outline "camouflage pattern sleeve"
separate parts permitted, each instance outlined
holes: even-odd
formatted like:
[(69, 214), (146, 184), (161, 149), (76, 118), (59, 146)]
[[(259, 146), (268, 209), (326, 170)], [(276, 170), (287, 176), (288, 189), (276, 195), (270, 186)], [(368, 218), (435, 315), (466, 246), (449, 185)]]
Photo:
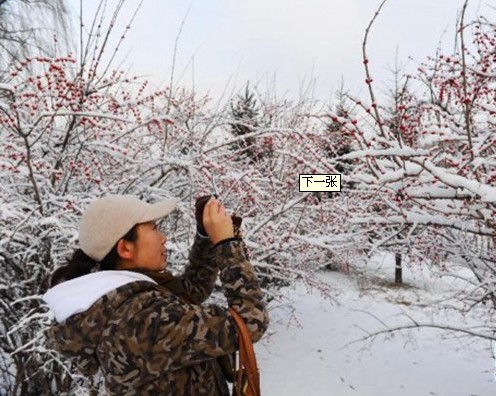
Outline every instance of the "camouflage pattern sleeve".
[(217, 265), (213, 259), (214, 256), (213, 247), (209, 237), (201, 236), (197, 232), (189, 256), (189, 263), (185, 268), (184, 273), (176, 279), (181, 283), (182, 289), (195, 303), (200, 304), (208, 298), (212, 292), (218, 275), (218, 269)]
[(232, 240), (226, 243), (220, 243), (215, 248), (214, 260), (221, 271), (220, 275), (220, 279), (223, 285), (223, 290), (229, 306), (235, 309), (244, 320), (254, 342), (259, 340), (268, 326), (268, 312), (265, 305), (259, 281), (255, 274), (252, 266), (249, 262), (246, 253), (244, 242), (241, 240)]
[[(234, 321), (226, 308), (213, 304), (205, 306), (187, 303), (171, 293), (165, 299), (163, 295), (150, 295), (146, 298), (142, 295), (123, 307), (126, 312), (122, 312), (117, 316), (133, 318), (124, 324), (120, 323), (118, 327), (125, 326), (120, 330), (128, 333), (122, 340), (124, 349), (132, 348), (134, 356), (141, 355), (137, 360), (143, 362), (137, 366), (146, 365), (146, 372), (157, 372), (174, 370), (208, 361), (213, 358), (231, 353), (237, 348), (237, 331)], [(260, 339), (268, 325), (268, 314), (262, 296), (259, 283), (250, 264), (247, 260), (240, 241), (232, 240), (214, 247), (214, 261), (221, 270), (221, 280), (229, 305), (236, 309), (244, 319), (254, 342)], [(118, 334), (120, 329), (116, 329), (111, 334)]]

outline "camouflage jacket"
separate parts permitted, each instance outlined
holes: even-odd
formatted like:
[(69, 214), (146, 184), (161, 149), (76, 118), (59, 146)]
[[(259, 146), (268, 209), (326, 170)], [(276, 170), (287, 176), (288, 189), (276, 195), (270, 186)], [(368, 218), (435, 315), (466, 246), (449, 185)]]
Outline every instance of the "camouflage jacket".
[[(200, 304), (211, 294), (219, 270), (223, 289), (228, 305), (237, 310), (244, 319), (254, 342), (260, 339), (268, 324), (268, 314), (263, 302), (259, 283), (246, 256), (242, 241), (234, 239), (213, 247), (209, 240), (197, 236), (190, 254), (190, 262), (182, 276), (173, 281), (194, 303), (190, 303), (146, 276), (125, 271), (107, 271), (86, 275), (57, 285), (44, 296), (57, 317), (55, 305), (71, 301), (71, 291), (77, 294), (76, 282), (93, 289), (99, 288), (93, 281), (99, 276), (107, 276), (133, 274), (144, 278), (130, 281), (100, 296), (87, 308), (81, 304), (71, 316), (67, 314), (47, 331), (48, 343), (65, 356), (74, 359), (83, 375), (93, 375), (101, 368), (108, 395), (227, 395), (227, 384), (219, 380), (219, 369), (216, 358), (233, 352), (237, 347), (237, 334), (235, 324), (226, 307)], [(65, 284), (62, 290), (55, 290)]]

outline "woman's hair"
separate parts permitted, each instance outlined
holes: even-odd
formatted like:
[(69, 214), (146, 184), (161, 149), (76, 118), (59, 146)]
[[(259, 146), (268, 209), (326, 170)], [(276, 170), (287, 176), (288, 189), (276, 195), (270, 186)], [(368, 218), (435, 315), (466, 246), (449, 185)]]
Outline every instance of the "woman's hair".
[[(59, 268), (52, 274), (50, 282), (50, 288), (62, 282), (82, 276), (90, 273), (94, 267), (99, 263), (87, 255), (81, 250), (81, 249), (77, 249), (68, 260), (68, 264)], [(101, 270), (116, 270), (119, 260), (119, 255), (117, 251), (117, 243), (99, 264)], [(121, 238), (127, 241), (134, 242), (137, 240), (137, 229), (136, 225)]]

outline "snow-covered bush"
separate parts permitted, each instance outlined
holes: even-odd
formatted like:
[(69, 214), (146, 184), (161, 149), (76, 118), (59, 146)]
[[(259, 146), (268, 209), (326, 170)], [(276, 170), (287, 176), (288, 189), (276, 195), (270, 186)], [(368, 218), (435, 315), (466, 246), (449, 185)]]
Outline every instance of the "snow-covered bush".
[(331, 246), (319, 237), (324, 229), (337, 236), (339, 225), (333, 219), (336, 213), (328, 213), (313, 201), (313, 194), (298, 192), (298, 173), (313, 171), (314, 140), (307, 138), (314, 126), (308, 117), (295, 113), (295, 105), (289, 102), (265, 104), (264, 110), (271, 109), (270, 121), (250, 134), (265, 152), (272, 152), (252, 166), (248, 161), (240, 161), (232, 142), (243, 137), (228, 136), (231, 120), (227, 111), (210, 111), (208, 97), (200, 97), (186, 90), (150, 90), (145, 81), (129, 77), (117, 70), (110, 70), (102, 76), (80, 64), (70, 55), (58, 58), (32, 57), (16, 66), (9, 75), (9, 83), (1, 83), (0, 154), (1, 201), (0, 258), (4, 274), (0, 286), (2, 300), (1, 325), (6, 337), (2, 339), (0, 365), (5, 392), (16, 394), (59, 394), (88, 386), (70, 365), (44, 346), (43, 330), (51, 321), (40, 299), (47, 286), (47, 278), (56, 267), (63, 265), (73, 249), (77, 247), (77, 223), (85, 205), (96, 197), (110, 193), (130, 193), (151, 201), (172, 196), (181, 200), (178, 212), (167, 221), (166, 228), (170, 241), (172, 269), (177, 270), (185, 263), (194, 228), (192, 209), (195, 196), (217, 193), (227, 206), (244, 218), (247, 244), (251, 247), (252, 260), (267, 287), (302, 277), (315, 286), (309, 274), (325, 260)]
[[(2, 340), (4, 385), (15, 384), (21, 394), (49, 394), (50, 390), (63, 391), (65, 387), (55, 386), (54, 378), (62, 371), (52, 353), (44, 350), (41, 331), (47, 323), (47, 317), (40, 308), (40, 296), (46, 288), (46, 278), (55, 267), (62, 265), (76, 244), (78, 219), (85, 204), (96, 196), (108, 193), (132, 193), (153, 200), (168, 196), (186, 197), (192, 194), (184, 184), (189, 165), (182, 151), (190, 145), (191, 139), (184, 127), (198, 106), (190, 94), (179, 92), (173, 99), (166, 90), (146, 94), (146, 82), (138, 83), (116, 71), (103, 78), (78, 67), (75, 58), (69, 56), (61, 58), (31, 58), (21, 63), (11, 73), (10, 83), (0, 85), (2, 93), (0, 124), (0, 138), (2, 145), (0, 156), (1, 200), (0, 255), (5, 274), (2, 280), (2, 325), (7, 337)], [(169, 114), (161, 110), (171, 101)], [(25, 381), (12, 380), (13, 372)], [(46, 375), (54, 370), (54, 377)]]
[[(151, 89), (146, 81), (132, 77), (103, 61), (108, 38), (114, 26), (112, 20), (106, 28), (103, 15), (97, 15), (80, 54), (54, 57), (33, 55), (10, 66), (0, 85), (0, 245), (0, 264), (4, 270), (0, 286), (0, 329), (5, 336), (0, 339), (0, 393), (25, 395), (36, 394), (87, 394), (89, 388), (96, 395), (101, 387), (101, 378), (83, 379), (71, 364), (46, 347), (43, 331), (52, 321), (41, 301), (50, 273), (64, 262), (77, 245), (77, 223), (86, 204), (97, 196), (113, 193), (130, 193), (152, 201), (171, 196), (180, 198), (179, 210), (166, 221), (172, 268), (177, 271), (185, 262), (195, 227), (192, 212), (194, 197), (204, 194), (217, 193), (227, 206), (244, 218), (247, 244), (251, 247), (252, 260), (267, 287), (301, 277), (316, 286), (309, 273), (331, 259), (329, 241), (321, 238), (321, 234), (338, 235), (341, 218), (318, 205), (312, 194), (298, 192), (298, 174), (315, 170), (314, 141), (306, 136), (322, 127), (311, 123), (314, 103), (271, 100), (267, 98), (261, 101), (262, 121), (248, 136), (234, 137), (228, 133), (234, 121), (227, 107), (211, 110), (209, 98), (181, 88)], [(236, 149), (236, 139), (251, 139), (266, 155), (254, 166), (240, 159)], [(117, 50), (125, 36), (115, 45)]]
[[(374, 229), (375, 237), (371, 244), (372, 249), (381, 247), (407, 254), (410, 260), (444, 266), (448, 263), (459, 263), (469, 267), (475, 276), (473, 287), (462, 299), (470, 306), (490, 300), (496, 308), (496, 258), (494, 247), (496, 232), (496, 164), (495, 160), (496, 110), (494, 103), (496, 96), (496, 25), (482, 18), (465, 25), (462, 19), (459, 29), (459, 47), (453, 56), (439, 53), (422, 64), (414, 76), (404, 76), (392, 100), (382, 105), (376, 95), (366, 52), (366, 35), (364, 43), (364, 62), (370, 96), (368, 101), (353, 99), (358, 111), (355, 117), (344, 117), (334, 114), (333, 119), (341, 125), (343, 133), (353, 138), (356, 151), (340, 156), (340, 160), (359, 160), (352, 177), (360, 187), (372, 193), (375, 198), (367, 207), (358, 208), (351, 221), (362, 226), (363, 230)], [(465, 43), (470, 28), (472, 32), (470, 46)], [(416, 84), (415, 94), (410, 89), (412, 83)]]

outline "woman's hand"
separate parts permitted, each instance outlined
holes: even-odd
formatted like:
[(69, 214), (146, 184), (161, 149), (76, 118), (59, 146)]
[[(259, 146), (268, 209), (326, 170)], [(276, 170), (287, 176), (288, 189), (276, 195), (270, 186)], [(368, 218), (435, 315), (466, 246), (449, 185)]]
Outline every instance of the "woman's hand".
[(211, 241), (214, 245), (222, 240), (234, 237), (233, 223), (230, 215), (226, 213), (225, 207), (216, 199), (212, 197), (206, 204), (203, 213), (203, 226)]

